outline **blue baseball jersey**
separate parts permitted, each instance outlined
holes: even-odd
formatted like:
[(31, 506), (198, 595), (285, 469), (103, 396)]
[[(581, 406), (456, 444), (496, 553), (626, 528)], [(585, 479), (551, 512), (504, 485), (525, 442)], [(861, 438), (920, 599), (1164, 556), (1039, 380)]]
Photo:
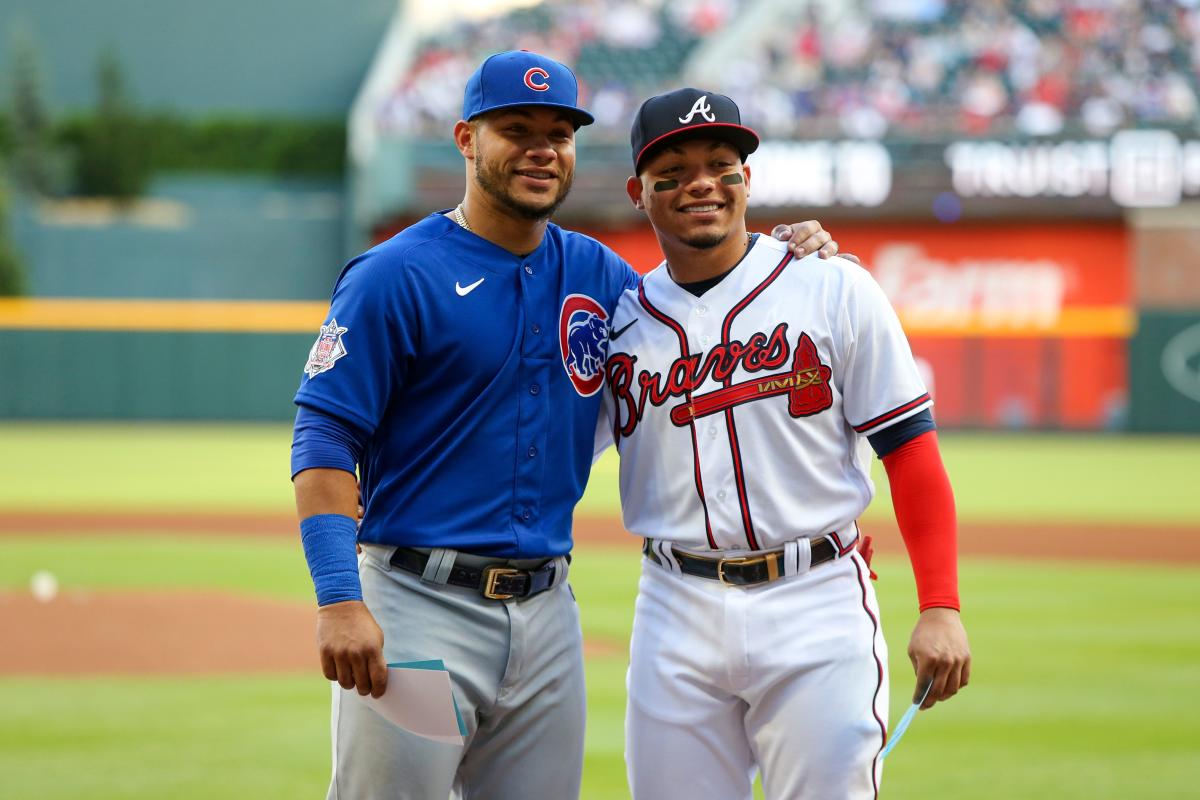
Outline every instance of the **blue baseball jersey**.
[[(637, 274), (611, 250), (591, 238), (549, 224), (540, 247), (526, 257), (515, 255), (469, 232), (437, 212), (348, 263), (336, 283), (329, 314), (308, 359), (295, 403), (336, 418), (360, 434), (365, 443), (359, 466), (365, 511), (358, 538), (363, 542), (420, 547), (446, 547), (479, 554), (515, 558), (551, 557), (571, 549), (571, 515), (589, 477), (611, 315), (622, 292), (637, 284)], [(339, 465), (315, 456), (293, 456), (293, 470)]]

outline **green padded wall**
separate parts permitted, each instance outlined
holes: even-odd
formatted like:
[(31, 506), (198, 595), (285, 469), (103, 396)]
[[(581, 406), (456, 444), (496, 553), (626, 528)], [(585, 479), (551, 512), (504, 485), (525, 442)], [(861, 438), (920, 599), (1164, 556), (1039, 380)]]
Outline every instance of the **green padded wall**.
[(1131, 403), (1130, 426), (1132, 430), (1147, 432), (1200, 432), (1200, 311), (1144, 311), (1140, 313), (1138, 333), (1131, 343), (1130, 358), (1130, 397)]
[(292, 401), (314, 334), (117, 332), (0, 330), (0, 352), (4, 353), (5, 368), (0, 383), (0, 418), (95, 419), (178, 419), (287, 420), (295, 414)]

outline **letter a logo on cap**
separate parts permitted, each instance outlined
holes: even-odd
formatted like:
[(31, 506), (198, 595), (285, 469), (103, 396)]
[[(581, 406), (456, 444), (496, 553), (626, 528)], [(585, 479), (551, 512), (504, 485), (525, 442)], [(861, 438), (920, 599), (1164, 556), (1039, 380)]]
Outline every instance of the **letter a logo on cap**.
[(686, 116), (679, 118), (679, 122), (683, 124), (690, 123), (696, 114), (700, 114), (707, 122), (714, 123), (716, 118), (712, 111), (711, 107), (707, 101), (707, 95), (701, 95), (695, 102)]
[(535, 67), (528, 70), (524, 76), (524, 82), (526, 86), (535, 91), (546, 91), (550, 88), (548, 81), (549, 76), (548, 72), (539, 67)]

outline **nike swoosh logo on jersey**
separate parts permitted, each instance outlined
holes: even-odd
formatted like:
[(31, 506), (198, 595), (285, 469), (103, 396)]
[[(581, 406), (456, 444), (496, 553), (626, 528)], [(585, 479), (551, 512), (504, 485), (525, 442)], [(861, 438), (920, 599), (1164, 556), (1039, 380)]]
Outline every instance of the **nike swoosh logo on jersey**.
[(610, 334), (609, 341), (615, 341), (639, 320), (635, 319), (619, 329), (614, 331)]
[(480, 278), (479, 280), (467, 286), (461, 286), (456, 280), (455, 287), (456, 291), (459, 296), (466, 296), (484, 282), (485, 278)]

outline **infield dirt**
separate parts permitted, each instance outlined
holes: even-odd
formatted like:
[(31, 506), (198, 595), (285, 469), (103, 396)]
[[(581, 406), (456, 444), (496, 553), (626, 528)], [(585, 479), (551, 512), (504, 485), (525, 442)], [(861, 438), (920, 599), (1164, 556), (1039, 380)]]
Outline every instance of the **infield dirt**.
[[(1032, 523), (959, 521), (959, 548), (961, 556), (976, 556), (1174, 563), (1200, 563), (1200, 531), (1194, 526), (1144, 523)], [(0, 512), (0, 536), (6, 534), (149, 534), (176, 533), (217, 536), (259, 535), (297, 537), (296, 521), (292, 515), (235, 513), (115, 513), (100, 511), (56, 513), (30, 512)], [(636, 550), (639, 545), (614, 518), (577, 517), (573, 534), (578, 545), (624, 547)], [(894, 521), (874, 520), (862, 524), (862, 534), (871, 535), (877, 552), (902, 552), (902, 542)]]
[[(311, 605), (216, 592), (100, 592), (66, 591), (49, 602), (39, 602), (26, 592), (0, 592), (0, 674), (48, 675), (249, 673), (313, 670), (319, 668), (314, 641), (315, 611)], [(965, 556), (1194, 564), (1200, 561), (1200, 532), (1192, 528), (1146, 525), (1033, 525), (960, 523), (960, 553)], [(219, 514), (76, 513), (0, 513), (0, 535), (115, 534), (297, 537), (294, 519), (284, 515)], [(575, 525), (575, 541), (582, 547), (621, 547), (636, 552), (638, 543), (613, 519), (578, 518)], [(876, 521), (861, 530), (871, 536), (877, 553), (901, 552), (902, 542), (894, 524)], [(584, 647), (589, 655), (616, 655), (624, 652), (624, 643), (589, 640)]]

